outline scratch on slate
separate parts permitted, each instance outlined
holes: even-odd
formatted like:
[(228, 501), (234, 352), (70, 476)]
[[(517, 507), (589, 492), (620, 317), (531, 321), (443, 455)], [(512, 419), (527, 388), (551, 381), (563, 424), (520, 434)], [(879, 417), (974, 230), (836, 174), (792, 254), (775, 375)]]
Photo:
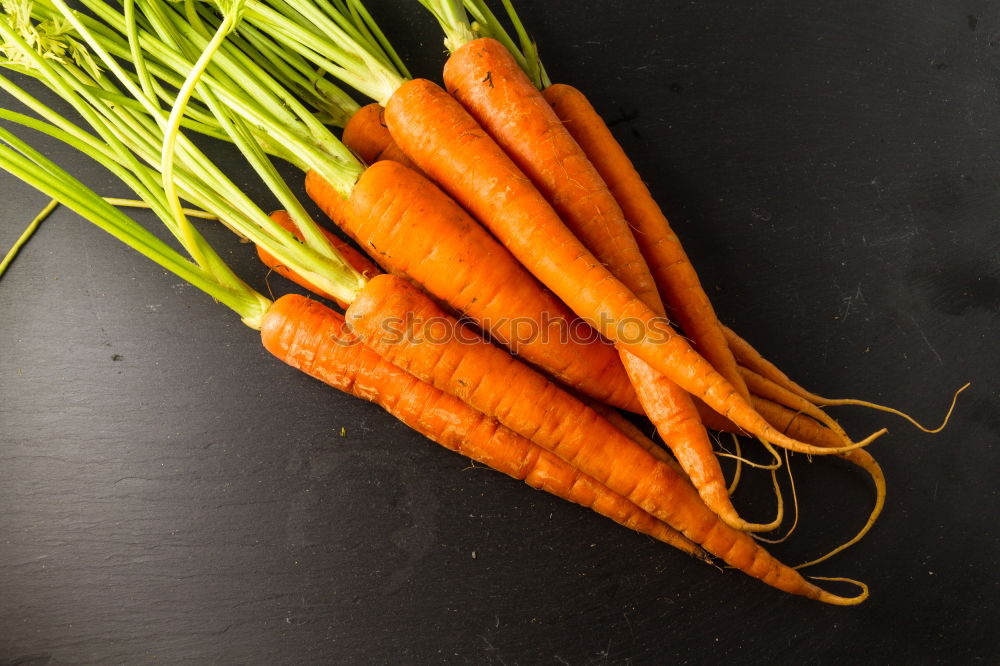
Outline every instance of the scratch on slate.
[(623, 616), (629, 628), (630, 634), (633, 639), (635, 638), (634, 629), (628, 616), (627, 611), (623, 611)]
[(940, 365), (944, 365), (941, 357), (929, 340), (916, 320), (911, 314), (909, 317), (926, 344), (934, 355)]
[(851, 312), (853, 305), (857, 302), (863, 304), (865, 303), (864, 296), (861, 289), (861, 283), (858, 284), (854, 295), (848, 295), (843, 298), (843, 302), (845, 303), (845, 308), (840, 321), (845, 322)]

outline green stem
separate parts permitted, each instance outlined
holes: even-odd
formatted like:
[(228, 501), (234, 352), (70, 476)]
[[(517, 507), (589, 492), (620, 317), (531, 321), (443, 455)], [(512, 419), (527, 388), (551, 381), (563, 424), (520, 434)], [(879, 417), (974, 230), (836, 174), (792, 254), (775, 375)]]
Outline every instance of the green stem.
[(58, 199), (52, 199), (36, 216), (16, 241), (0, 262), (0, 279), (2, 277), (13, 260), (20, 250), (32, 236), (38, 228), (43, 220), (47, 218), (51, 213), (59, 204)]
[[(263, 75), (249, 71), (263, 94), (260, 103), (230, 83), (247, 73), (236, 68), (231, 76), (212, 59), (192, 56), (199, 48), (223, 50), (224, 40), (207, 38), (197, 45), (205, 26), (186, 24), (171, 8), (158, 6), (157, 0), (135, 0), (135, 6), (161, 10), (156, 20), (128, 9), (125, 16), (103, 9), (132, 40), (132, 44), (109, 36), (91, 16), (72, 15), (64, 17), (131, 95), (129, 104), (120, 101), (124, 96), (95, 67), (88, 76), (65, 59), (49, 59), (31, 50), (1, 18), (4, 41), (25, 52), (23, 72), (36, 78), (67, 101), (89, 122), (101, 139), (83, 131), (11, 84), (14, 94), (50, 122), (8, 115), (12, 119), (56, 137), (94, 157), (133, 188), (175, 235), (198, 264), (188, 262), (91, 191), (84, 197), (82, 185), (9, 132), (0, 132), (5, 143), (0, 162), (14, 174), (55, 197), (102, 228), (240, 312), (248, 322), (259, 322), (263, 298), (238, 279), (183, 215), (176, 215), (182, 197), (218, 217), (223, 224), (249, 239), (322, 289), (351, 301), (366, 281), (333, 250), (253, 140), (252, 125), (239, 117), (242, 107), (253, 111), (249, 118), (255, 122), (272, 108), (293, 120), (289, 130), (268, 117), (269, 138), (288, 136), (289, 150), (308, 154), (320, 164), (333, 164), (326, 172), (342, 179), (341, 186), (354, 185), (343, 175), (354, 171), (336, 163), (330, 152), (347, 150), (289, 94)], [(181, 67), (174, 79), (182, 82), (173, 101), (180, 109), (199, 91), (208, 109), (221, 117), (211, 121), (221, 134), (242, 144), (255, 168), (288, 206), (309, 242), (304, 245), (272, 220), (178, 131), (185, 114), (176, 110), (169, 116), (159, 104), (166, 91), (151, 79), (164, 60), (146, 60), (131, 73), (116, 64), (112, 51), (127, 59), (136, 58), (136, 44), (155, 44), (158, 55)], [(223, 111), (214, 89), (244, 103)], [(160, 33), (176, 47), (150, 37), (145, 30), (158, 24)], [(62, 0), (51, 0), (61, 14), (69, 12)], [(216, 78), (196, 74), (211, 67)], [(227, 62), (239, 62), (239, 56), (227, 54)], [(363, 168), (352, 157), (348, 167)], [(315, 140), (313, 133), (327, 133)], [(185, 66), (194, 59), (196, 67)]]
[(411, 78), (409, 71), (377, 23), (368, 11), (361, 0), (346, 0), (351, 15), (355, 24), (366, 32), (371, 40), (378, 45), (394, 66), (397, 72), (405, 78)]
[(306, 59), (293, 50), (281, 47), (254, 26), (244, 22), (240, 27), (239, 34), (233, 41), (240, 49), (261, 66), (270, 65), (277, 80), (283, 85), (293, 91), (313, 109), (327, 118), (328, 122), (338, 127), (344, 127), (360, 106), (352, 97), (324, 77), (322, 72), (313, 68)]
[(163, 131), (164, 135), (160, 164), (163, 187), (174, 218), (177, 222), (183, 235), (188, 242), (184, 245), (193, 249), (195, 261), (201, 265), (208, 265), (208, 257), (195, 241), (193, 226), (184, 214), (173, 176), (174, 168), (174, 158), (181, 121), (186, 105), (209, 61), (221, 45), (226, 36), (235, 25), (236, 16), (235, 12), (227, 15), (204, 51), (195, 64), (179, 91)]
[(303, 56), (318, 64), (331, 75), (384, 105), (405, 80), (402, 75), (386, 64), (385, 60), (368, 46), (353, 38), (335, 22), (314, 6), (311, 0), (273, 0), (274, 9), (256, 0), (247, 0), (244, 20), (252, 23), (278, 41), (293, 48)]
[(445, 35), (444, 43), (449, 52), (453, 53), (465, 44), (474, 40), (475, 36), (463, 5), (462, 0), (418, 0), (436, 19)]
[[(104, 201), (116, 207), (150, 209), (151, 205), (145, 201), (133, 199), (129, 199), (114, 197), (102, 197)], [(207, 220), (217, 221), (218, 217), (214, 214), (201, 210), (185, 208), (184, 211), (185, 215), (189, 217)]]

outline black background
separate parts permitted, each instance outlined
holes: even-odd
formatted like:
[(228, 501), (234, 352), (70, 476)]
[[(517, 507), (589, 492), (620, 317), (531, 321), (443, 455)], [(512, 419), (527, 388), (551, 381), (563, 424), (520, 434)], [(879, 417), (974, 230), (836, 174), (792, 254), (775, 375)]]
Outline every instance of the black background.
[[(972, 380), (950, 427), (938, 436), (922, 434), (896, 418), (848, 408), (836, 413), (858, 435), (885, 423), (893, 432), (872, 449), (888, 474), (890, 502), (869, 538), (814, 573), (857, 577), (871, 583), (872, 598), (859, 608), (834, 608), (779, 593), (735, 572), (710, 569), (588, 512), (530, 489), (430, 444), (376, 408), (332, 391), (273, 360), (234, 315), (63, 209), (49, 218), (0, 284), (0, 663), (116, 662), (674, 663), (779, 661), (909, 663), (998, 661), (997, 509), (1000, 267), (1000, 6), (990, 2), (576, 2), (520, 2), (554, 80), (578, 84), (609, 121), (683, 238), (722, 317), (796, 378), (819, 392), (881, 400), (935, 422), (956, 387)], [(851, 534), (863, 520), (872, 493), (863, 475), (830, 460), (794, 460), (803, 513), (800, 531), (775, 551), (790, 563), (815, 555)], [(414, 2), (371, 3), (415, 73), (435, 77), (444, 58), (436, 27)], [(0, 248), (9, 246), (45, 198), (4, 174)], [(268, 289), (251, 248), (206, 225), (208, 235), (253, 285)], [(39, 141), (102, 194), (125, 194), (120, 185), (80, 156)], [(765, 484), (750, 484), (735, 497), (753, 518), (772, 511)], [(239, 173), (239, 162), (222, 148), (223, 164)], [(261, 194), (249, 175), (236, 181)]]

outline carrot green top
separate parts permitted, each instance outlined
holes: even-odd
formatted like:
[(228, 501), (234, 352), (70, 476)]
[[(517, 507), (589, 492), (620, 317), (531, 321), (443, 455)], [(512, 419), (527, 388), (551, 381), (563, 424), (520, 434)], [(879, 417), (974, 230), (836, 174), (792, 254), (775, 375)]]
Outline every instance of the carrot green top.
[[(245, 108), (251, 121), (276, 109), (293, 115), (295, 108), (271, 109), (273, 98), (261, 103), (242, 94), (229, 106), (220, 105), (221, 94), (235, 95), (235, 88), (205, 86), (202, 77), (236, 21), (240, 6), (229, 7), (215, 31), (200, 33), (188, 23), (186, 31), (164, 21), (150, 2), (144, 18), (167, 39), (199, 33), (202, 51), (197, 53), (192, 42), (176, 39), (174, 43), (189, 48), (186, 61), (178, 51), (163, 50), (187, 75), (157, 80), (150, 72), (168, 74), (139, 50), (143, 39), (115, 40), (108, 25), (71, 11), (62, 0), (36, 2), (5, 2), (0, 22), (4, 66), (37, 79), (72, 106), (93, 129), (93, 134), (82, 129), (1, 75), (0, 87), (27, 106), (38, 118), (0, 108), (0, 117), (47, 134), (86, 153), (124, 181), (157, 215), (194, 261), (186, 259), (59, 168), (6, 129), (0, 136), (0, 164), (240, 313), (251, 327), (257, 324), (270, 302), (247, 286), (223, 262), (188, 219), (180, 204), (180, 197), (205, 210), (331, 294), (350, 301), (366, 281), (330, 245), (251, 137), (259, 134), (288, 151), (300, 151), (294, 127), (283, 134), (278, 125), (252, 126), (239, 115)], [(179, 130), (181, 126), (229, 139), (244, 147), (248, 160), (294, 217), (307, 240), (303, 244), (271, 219)], [(326, 166), (340, 177), (356, 178), (351, 169), (361, 167), (338, 142), (330, 146), (307, 145), (316, 152), (328, 149)], [(128, 36), (139, 36), (132, 2), (127, 0), (120, 25)], [(188, 99), (199, 88), (207, 113), (188, 112)], [(114, 55), (135, 61), (135, 72), (126, 71)], [(349, 159), (336, 163), (338, 146)], [(170, 113), (160, 105), (166, 99), (174, 105)], [(126, 92), (103, 72), (106, 68)]]
[[(374, 22), (357, 0), (321, 0), (241, 1), (232, 12), (196, 0), (174, 3), (163, 0), (127, 0), (121, 13), (101, 0), (80, 0), (93, 16), (75, 15), (71, 22), (75, 37), (85, 41), (97, 53), (103, 52), (102, 63), (121, 60), (138, 63), (133, 74), (118, 67), (115, 72), (134, 99), (142, 95), (185, 111), (172, 119), (177, 123), (236, 144), (256, 167), (262, 151), (291, 163), (305, 171), (314, 170), (346, 198), (365, 167), (330, 131), (326, 123), (341, 125), (359, 108), (357, 103), (322, 75), (327, 72), (368, 94), (387, 97), (406, 79), (405, 69)], [(32, 11), (40, 20), (63, 19), (65, 0), (36, 0)], [(224, 116), (245, 120), (245, 131), (229, 132)], [(294, 205), (286, 192), (280, 199), (293, 213)], [(303, 228), (308, 243), (319, 242), (318, 236)], [(183, 88), (187, 80), (196, 84)]]

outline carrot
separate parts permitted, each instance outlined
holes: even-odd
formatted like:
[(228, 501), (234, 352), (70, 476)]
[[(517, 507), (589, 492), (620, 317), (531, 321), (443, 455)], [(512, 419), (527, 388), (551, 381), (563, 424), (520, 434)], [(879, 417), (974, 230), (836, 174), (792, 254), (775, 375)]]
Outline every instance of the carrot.
[[(318, 295), (334, 302), (343, 309), (348, 308), (348, 303), (334, 295), (327, 293), (321, 288), (313, 284), (293, 269), (280, 262), (262, 246), (257, 245), (258, 256), (263, 263), (275, 272)], [(324, 235), (336, 251), (357, 271), (364, 276), (370, 277), (382, 272), (366, 257), (337, 236), (323, 229)], [(286, 230), (291, 232), (301, 239), (301, 234), (290, 215), (284, 209), (272, 213), (270, 217)]]
[(543, 91), (544, 96), (607, 184), (634, 229), (635, 237), (649, 265), (672, 320), (679, 325), (698, 351), (744, 396), (748, 395), (748, 389), (737, 371), (736, 362), (724, 336), (713, 307), (702, 286), (694, 267), (665, 216), (618, 142), (584, 95), (572, 86), (554, 83)]
[[(665, 465), (657, 463), (642, 449), (619, 434), (640, 456), (639, 461), (651, 460), (656, 473), (651, 476), (643, 475), (638, 484), (631, 485), (630, 492), (637, 492), (651, 504), (660, 506), (653, 498), (663, 500), (663, 516), (673, 516), (687, 525), (693, 534), (699, 534), (732, 561), (739, 561), (750, 573), (784, 589), (834, 603), (856, 603), (866, 595), (865, 591), (854, 599), (845, 599), (828, 594), (807, 583), (794, 572), (778, 566), (746, 535), (727, 528), (702, 504), (692, 488)], [(200, 172), (191, 166), (205, 166), (205, 160), (188, 143), (183, 143), (183, 161), (174, 173), (183, 192), (211, 203), (202, 207), (215, 212), (220, 219), (241, 229), (248, 238), (258, 237), (281, 246), (281, 251), (276, 254), (282, 261), (286, 260), (282, 253), (287, 251), (289, 257), (299, 254), (312, 265), (311, 255), (293, 251), (296, 244), (291, 234), (283, 230), (261, 213), (221, 174), (211, 171), (206, 185), (189, 174)], [(161, 260), (178, 274), (187, 276), (241, 314), (246, 324), (262, 326), (271, 306), (270, 302), (246, 287), (236, 276), (226, 272), (223, 264), (191, 227), (178, 226), (176, 236), (195, 258), (193, 264), (171, 258)], [(337, 287), (336, 294), (349, 294), (360, 301), (387, 284), (402, 278), (377, 277), (368, 282), (347, 267), (314, 226), (301, 227), (309, 244), (318, 239), (320, 246), (328, 249), (332, 268), (326, 280)], [(614, 469), (600, 464), (607, 463), (607, 445), (577, 449), (576, 456), (592, 462), (607, 477), (623, 478), (621, 488), (628, 488), (634, 469)], [(202, 70), (209, 63), (213, 45), (218, 46), (227, 32), (236, 22), (238, 12), (232, 10), (227, 13), (212, 42), (199, 59), (199, 65), (184, 82), (182, 90), (191, 92)], [(144, 104), (156, 118), (140, 126), (143, 131), (124, 135), (128, 140), (136, 134), (155, 136), (157, 128), (168, 124), (177, 127), (178, 112), (184, 103), (179, 101), (168, 123), (159, 122), (158, 105), (144, 98)], [(238, 134), (242, 137), (241, 148), (252, 131), (237, 114), (225, 118), (227, 132), (231, 135)], [(165, 196), (157, 202), (156, 210), (166, 221), (174, 208), (165, 204), (179, 204), (174, 191), (167, 193), (165, 184)], [(268, 179), (268, 184), (272, 187), (271, 172), (258, 152), (248, 150), (253, 160), (254, 168)], [(106, 153), (100, 153), (105, 159), (103, 163), (115, 170), (119, 164), (113, 157), (126, 158), (118, 154), (119, 141)], [(117, 101), (109, 111), (113, 116), (117, 107), (124, 118), (134, 111), (133, 105), (119, 105)], [(159, 163), (170, 165), (171, 160), (169, 136), (164, 142), (163, 156)], [(345, 180), (355, 171), (349, 160), (341, 165)], [(91, 101), (104, 102), (90, 94), (91, 86), (82, 86), (81, 94)], [(75, 134), (73, 140), (93, 148), (88, 138)], [(492, 376), (489, 387), (496, 392), (496, 382), (505, 378)], [(156, 183), (145, 175), (131, 182)], [(81, 70), (70, 74), (79, 81), (83, 75)], [(493, 347), (482, 343), (480, 347), (504, 354)], [(137, 160), (130, 154), (130, 167), (139, 164)], [(255, 227), (259, 223), (267, 232), (268, 237)], [(151, 88), (147, 77), (143, 82), (143, 89)], [(36, 155), (32, 155), (35, 165), (42, 163)], [(675, 503), (668, 500), (679, 495), (681, 501)], [(168, 182), (170, 174), (164, 171), (163, 180)], [(271, 130), (278, 134), (281, 127), (273, 126)], [(18, 39), (17, 35), (4, 34), (7, 38)], [(705, 520), (706, 512), (715, 523)], [(288, 146), (288, 154), (294, 154), (292, 146)], [(26, 44), (19, 44), (26, 50), (30, 51)], [(279, 187), (282, 196), (288, 192)], [(558, 429), (560, 424), (547, 424)], [(148, 150), (144, 143), (139, 150)], [(572, 423), (571, 428), (578, 428), (578, 424)], [(419, 293), (411, 287), (411, 293)], [(313, 278), (307, 271), (306, 277)], [(280, 112), (280, 105), (274, 109)]]
[[(613, 408), (603, 403), (590, 399), (588, 403), (591, 407), (634, 441), (642, 446), (658, 459), (681, 470), (676, 461), (660, 447), (642, 433), (642, 431)], [(264, 263), (283, 276), (318, 295), (335, 302), (344, 310), (349, 304), (333, 296), (326, 294), (292, 269), (281, 264), (262, 248), (258, 247), (258, 254)], [(344, 257), (353, 268), (367, 277), (372, 277), (382, 272), (365, 256), (333, 234), (325, 232), (331, 243)], [(286, 229), (298, 235), (298, 231), (293, 221), (286, 211), (276, 211), (269, 216)]]
[(636, 297), (656, 311), (661, 303), (656, 286), (620, 207), (590, 161), (539, 92), (504, 46), (494, 39), (476, 39), (454, 51), (445, 64), (443, 75), (446, 88), (505, 152), (517, 167), (528, 176), (570, 230)]
[[(751, 391), (751, 402), (756, 405), (758, 399), (776, 403), (793, 414), (800, 414), (810, 417), (809, 421), (817, 423), (819, 429), (809, 431), (810, 439), (803, 440), (823, 445), (828, 448), (838, 448), (850, 445), (851, 440), (838, 423), (814, 404), (789, 390), (739, 365), (737, 370), (744, 376)], [(720, 420), (717, 415), (703, 407), (698, 411), (716, 430), (739, 433), (733, 426)], [(784, 430), (787, 423), (782, 419), (784, 412), (776, 412), (769, 410), (770, 414), (779, 416), (779, 422), (765, 416), (774, 427)], [(882, 428), (869, 437), (870, 440), (886, 434), (889, 430)]]
[[(376, 104), (371, 104), (361, 109), (348, 124), (353, 130), (344, 134), (345, 145), (358, 153), (360, 157), (373, 163), (389, 159), (406, 165), (403, 159), (391, 159), (390, 155), (403, 153), (393, 139), (382, 121), (383, 108)], [(344, 204), (329, 191), (329, 185), (317, 177), (307, 177), (307, 189), (314, 200), (318, 202), (330, 218), (360, 243), (369, 245), (373, 252), (379, 252), (379, 248), (394, 247), (415, 248), (409, 239), (385, 238), (383, 234), (376, 238), (375, 234), (381, 225), (376, 223), (373, 231), (361, 231), (354, 228), (344, 210)], [(463, 228), (461, 234), (475, 236), (474, 243), (469, 243), (460, 238), (454, 238), (463, 254), (467, 254), (470, 247), (477, 245), (492, 246), (496, 244), (487, 233), (474, 228)], [(550, 315), (557, 314), (560, 319), (570, 321), (576, 318), (556, 298), (545, 307), (552, 309)], [(642, 411), (638, 399), (633, 395), (619, 398), (610, 398), (611, 403), (622, 401), (619, 406), (634, 412)], [(397, 253), (382, 252), (386, 256), (382, 261), (394, 271), (408, 273), (412, 272), (398, 265)], [(566, 374), (557, 364), (553, 365), (552, 360), (541, 358), (533, 361), (551, 372)], [(426, 276), (432, 280), (436, 277), (451, 277), (451, 273), (435, 271), (434, 267), (428, 267), (433, 271)], [(428, 248), (425, 257), (438, 257), (441, 252), (441, 247)], [(369, 227), (374, 222), (362, 216), (353, 218)], [(517, 312), (524, 312), (523, 304), (531, 301), (521, 298), (521, 308), (507, 311), (512, 315)], [(545, 317), (531, 316), (523, 323), (544, 321)], [(440, 245), (439, 239), (453, 237), (452, 233), (435, 236), (435, 242)], [(470, 267), (477, 261), (456, 259), (460, 263)], [(482, 316), (471, 315), (478, 318), (489, 318), (485, 312)], [(675, 441), (673, 437), (665, 437), (665, 441)], [(506, 256), (506, 251), (495, 249)], [(592, 395), (594, 390), (584, 390)], [(570, 384), (574, 381), (570, 372)], [(631, 393), (631, 388), (622, 391)]]
[[(650, 267), (661, 297), (666, 301), (671, 319), (680, 324), (696, 349), (746, 398), (748, 391), (736, 369), (736, 363), (723, 338), (717, 318), (691, 263), (665, 217), (614, 136), (583, 94), (572, 86), (552, 84), (538, 56), (537, 46), (527, 33), (511, 2), (505, 0), (504, 7), (516, 33), (518, 45), (483, 0), (465, 0), (464, 6), (475, 18), (479, 34), (498, 40), (534, 87), (542, 91), (542, 95), (610, 190), (631, 225), (642, 254)], [(436, 3), (439, 9), (438, 16), (443, 28), (450, 36), (461, 22), (461, 13), (441, 11), (446, 3)]]
[[(106, 144), (62, 118), (1, 76), (0, 87), (14, 91), (31, 108), (39, 111), (46, 122), (19, 116), (14, 118), (86, 151), (138, 192), (195, 261), (188, 260), (44, 158), (4, 128), (0, 127), (0, 166), (12, 170), (166, 268), (236, 311), (247, 325), (262, 329), (264, 344), (288, 331), (281, 323), (314, 310), (312, 306), (296, 309), (295, 303), (309, 302), (295, 295), (273, 304), (234, 275), (195, 227), (178, 228), (169, 205), (172, 197), (166, 185), (157, 189), (157, 173), (137, 159), (148, 144), (134, 137), (155, 140), (165, 134), (164, 124), (126, 104), (91, 95), (90, 90), (115, 91), (113, 84), (101, 78), (98, 85), (83, 85), (79, 95), (93, 106), (73, 104), (102, 131)], [(436, 426), (452, 445), (466, 444), (462, 436), (469, 435), (470, 452), (528, 480), (533, 485), (565, 494), (696, 555), (703, 552), (620, 497), (609, 493), (550, 454), (500, 428), (493, 422), (447, 396), (437, 399), (412, 384), (403, 384), (404, 392), (386, 396), (395, 407), (428, 417), (427, 425)], [(185, 196), (275, 256), (304, 257), (309, 263), (288, 262), (288, 268), (304, 276), (305, 285), (341, 285), (345, 289), (329, 291), (332, 296), (355, 294), (367, 280), (334, 249), (329, 238), (318, 234), (336, 260), (317, 271), (308, 254), (292, 252), (300, 244), (292, 237), (303, 230), (298, 219), (293, 225), (285, 215), (266, 216), (207, 159), (191, 146), (185, 146), (174, 175)], [(346, 376), (353, 392), (363, 396), (367, 387), (385, 380), (393, 371), (386, 363), (373, 364), (348, 357), (338, 357), (348, 363)], [(64, 82), (87, 83), (83, 69), (72, 69), (67, 60), (56, 59), (52, 67), (32, 69), (45, 75), (44, 82), (61, 93), (73, 89)], [(320, 345), (311, 349), (292, 343), (296, 361), (315, 362), (325, 347), (362, 351), (360, 344), (350, 349), (331, 336), (337, 332), (326, 328), (308, 342)], [(4, 48), (24, 51), (26, 61), (38, 64), (43, 58), (1, 20), (0, 33), (12, 42)], [(113, 117), (129, 130), (118, 135), (103, 121)], [(306, 318), (298, 330), (309, 335), (318, 320)], [(70, 50), (76, 62), (92, 62), (80, 54)], [(336, 320), (343, 321), (329, 309), (316, 305)], [(360, 367), (374, 370), (369, 376), (356, 372)], [(504, 462), (504, 454), (516, 456)]]
[(836, 596), (806, 581), (798, 573), (776, 560), (747, 534), (729, 527), (703, 503), (694, 487), (668, 465), (662, 463), (592, 410), (525, 365), (518, 363), (506, 353), (480, 339), (445, 314), (441, 308), (401, 277), (386, 275), (373, 278), (345, 314), (352, 331), (383, 358), (470, 405), (550, 451), (592, 478), (628, 499), (729, 564), (778, 589), (835, 604), (857, 604), (867, 596), (866, 587), (854, 598)]
[[(613, 350), (552, 296), (494, 240), (438, 189), (402, 165), (390, 172), (392, 162), (366, 170), (353, 154), (261, 68), (230, 48), (219, 53), (245, 66), (238, 82), (260, 93), (269, 113), (250, 118), (260, 132), (279, 134), (284, 144), (273, 139), (265, 145), (270, 150), (277, 144), (279, 151), (308, 173), (307, 188), (318, 204), (383, 265), (398, 271), (405, 271), (445, 302), (473, 318), (499, 340), (515, 346), (514, 351), (592, 397), (625, 409), (641, 409)], [(367, 223), (371, 213), (350, 203), (359, 199), (385, 209), (378, 228), (365, 238), (341, 217), (339, 209), (346, 206), (346, 216)], [(275, 123), (273, 115), (281, 113), (294, 116), (288, 121), (296, 132), (288, 132), (284, 123)], [(218, 84), (227, 98), (237, 96), (227, 85)], [(490, 274), (484, 267), (496, 272), (493, 281), (482, 277)], [(567, 328), (578, 335), (568, 341)], [(442, 212), (432, 212), (437, 205), (446, 206)], [(262, 5), (252, 11), (265, 11)], [(252, 105), (246, 113), (257, 111)]]
[(345, 126), (342, 138), (343, 143), (353, 150), (365, 163), (370, 165), (382, 160), (390, 160), (398, 162), (415, 170), (419, 169), (394, 141), (383, 118), (384, 108), (375, 102), (362, 107), (353, 114)]
[[(679, 464), (665, 452), (663, 448), (657, 445), (642, 433), (638, 428), (610, 406), (590, 399), (587, 403), (596, 411), (631, 439), (642, 446), (659, 460), (668, 464), (681, 471)], [(350, 305), (343, 301), (323, 292), (293, 270), (281, 264), (262, 248), (258, 247), (258, 254), (264, 263), (280, 274), (316, 294), (332, 300), (345, 310)], [(326, 232), (327, 236), (335, 247), (356, 270), (369, 277), (380, 274), (379, 269), (366, 257), (334, 235)], [(288, 230), (298, 235), (298, 231), (287, 211), (277, 211), (271, 214), (271, 218)]]
[[(357, 158), (262, 67), (224, 42), (208, 67), (213, 76), (203, 84), (218, 97), (214, 105), (234, 98), (243, 102), (228, 110), (240, 118), (245, 113), (254, 135), (263, 134), (267, 142), (248, 149), (246, 134), (226, 132), (247, 154), (270, 149), (326, 184), (309, 190), (324, 193), (317, 201), (326, 212), (337, 219), (336, 210), (356, 192), (385, 207), (387, 213), (380, 231), (395, 233), (392, 245), (357, 237), (379, 262), (388, 263), (397, 252), (404, 255), (415, 278), (441, 299), (472, 316), (485, 314), (476, 321), (499, 339), (518, 343), (516, 351), (530, 361), (544, 366), (568, 384), (597, 399), (625, 409), (641, 409), (612, 348), (590, 331), (550, 294), (527, 294), (541, 291), (541, 285), (493, 239), (438, 190), (401, 166), (393, 173), (401, 177), (396, 183), (376, 167), (367, 172)], [(183, 60), (172, 45), (157, 43), (154, 36), (144, 33), (142, 42), (162, 60), (183, 71)], [(554, 330), (554, 339), (532, 333), (544, 326), (575, 328), (578, 322), (586, 335), (565, 344)], [(438, 223), (432, 234), (421, 224), (431, 213), (430, 206), (443, 202), (451, 207), (435, 217)], [(482, 237), (464, 249), (455, 239), (465, 227)], [(303, 229), (312, 234), (309, 245), (325, 246), (325, 239), (317, 229)], [(167, 4), (161, 8), (166, 17), (179, 22), (185, 19)], [(255, 3), (243, 18), (271, 9)], [(239, 65), (240, 76), (233, 79), (223, 64)], [(90, 9), (106, 17), (111, 10), (98, 2)], [(204, 48), (195, 33), (192, 44), (182, 51)], [(277, 173), (264, 173), (267, 183), (279, 180)], [(496, 268), (495, 280), (481, 278)], [(283, 200), (296, 205), (288, 191)], [(525, 303), (528, 309), (507, 308)], [(253, 91), (252, 104), (243, 100)], [(426, 257), (416, 254), (426, 248)], [(409, 202), (401, 207), (389, 204)], [(395, 80), (390, 72), (385, 80)], [(280, 16), (271, 18), (279, 25)]]
[(346, 201), (316, 172), (307, 173), (306, 188), (311, 198), (347, 233), (389, 270), (411, 277), (438, 298), (470, 317), (493, 337), (527, 360), (544, 368), (563, 383), (601, 401), (633, 411), (641, 409), (614, 350), (536, 281), (506, 250), (449, 197), (420, 174), (394, 161), (380, 161), (368, 168), (352, 188)]
[(340, 315), (316, 301), (297, 295), (286, 295), (275, 301), (262, 320), (261, 337), (264, 347), (283, 362), (342, 391), (377, 404), (410, 427), (439, 444), (539, 489), (589, 508), (628, 528), (648, 535), (699, 559), (708, 559), (702, 549), (627, 500), (528, 440), (518, 435), (459, 400), (414, 377), (382, 358), (370, 348), (353, 341)]
[(780, 522), (780, 515), (768, 523), (751, 523), (741, 518), (732, 503), (722, 470), (704, 426), (689, 395), (664, 377), (658, 374), (648, 365), (629, 355), (622, 356), (646, 413), (676, 457), (680, 465), (698, 491), (704, 502), (729, 525), (737, 529), (748, 531), (768, 531), (777, 527)]
[[(449, 59), (444, 70), (444, 80), (454, 96), (531, 179), (573, 233), (615, 277), (658, 316), (666, 314), (652, 276), (619, 205), (601, 177), (569, 132), (505, 47), (495, 40), (482, 38), (459, 49)], [(646, 412), (710, 508), (736, 529), (763, 531), (775, 528), (776, 522), (760, 525), (742, 520), (729, 499), (722, 471), (690, 396), (682, 388), (627, 351), (622, 351), (622, 361)], [(538, 138), (528, 143), (523, 137), (534, 135)], [(537, 150), (536, 144), (546, 146), (546, 151)], [(486, 77), (490, 85), (481, 85)]]

